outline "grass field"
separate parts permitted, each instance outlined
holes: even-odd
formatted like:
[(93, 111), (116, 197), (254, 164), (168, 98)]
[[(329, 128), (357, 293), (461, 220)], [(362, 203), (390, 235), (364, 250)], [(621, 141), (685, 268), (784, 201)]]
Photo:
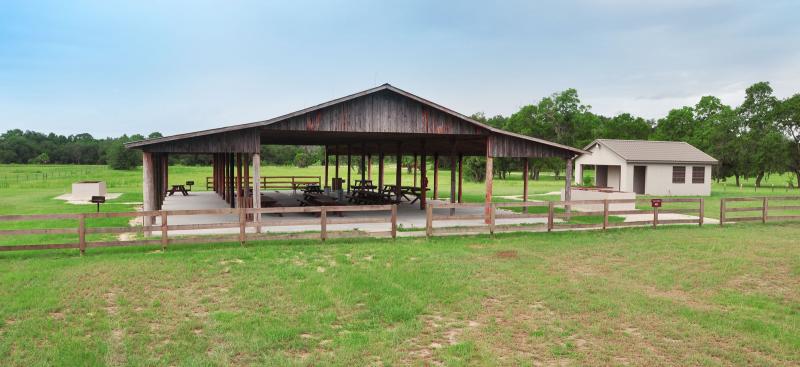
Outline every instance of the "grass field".
[(155, 249), (108, 249), (80, 258), (66, 252), (0, 253), (0, 360), (4, 366), (57, 365), (416, 365), (708, 365), (792, 365), (800, 360), (800, 227), (796, 223), (695, 228), (681, 227), (584, 232), (425, 239), (337, 241), (322, 245), (315, 242), (269, 242), (243, 247), (217, 244), (159, 252)]
[[(154, 247), (94, 249), (82, 258), (73, 249), (0, 254), (0, 366), (149, 365), (357, 365), (796, 365), (800, 359), (800, 226), (797, 222), (727, 226), (640, 228), (601, 232), (537, 233), (425, 239), (268, 242), (249, 242), (247, 247), (227, 244), (175, 246), (165, 253)], [(104, 205), (103, 211), (129, 211), (141, 201), (141, 171), (111, 171), (101, 166), (0, 166), (0, 214), (71, 213), (95, 211), (92, 205), (68, 205), (52, 198), (67, 192), (76, 179), (104, 179), (110, 191), (124, 194)], [(755, 193), (714, 184), (712, 197), (707, 200), (707, 216), (717, 216), (719, 196), (786, 195), (786, 191), (765, 189)], [(199, 167), (170, 167), (172, 182), (191, 180), (202, 184), (210, 169)], [(520, 194), (523, 188), (518, 174), (507, 180), (495, 180), (495, 197)], [(269, 175), (319, 175), (322, 168), (265, 167)], [(547, 177), (531, 184), (531, 192), (542, 194), (560, 190), (564, 182)], [(464, 183), (467, 201), (482, 201), (482, 183)], [(59, 240), (59, 235), (17, 236), (13, 241), (38, 242)], [(2, 228), (33, 228), (46, 226), (40, 222), (19, 222)], [(92, 225), (124, 226), (127, 220), (111, 218)], [(447, 194), (447, 172), (442, 172), (442, 193)], [(542, 200), (557, 199), (552, 195), (539, 195)]]

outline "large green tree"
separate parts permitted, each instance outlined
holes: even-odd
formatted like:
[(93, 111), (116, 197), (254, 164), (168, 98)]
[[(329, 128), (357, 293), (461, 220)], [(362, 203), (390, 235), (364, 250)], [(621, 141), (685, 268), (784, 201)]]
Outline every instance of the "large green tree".
[(779, 173), (785, 171), (787, 164), (786, 139), (777, 123), (777, 109), (779, 101), (773, 94), (773, 90), (767, 82), (759, 82), (747, 88), (744, 103), (736, 110), (743, 124), (743, 137), (741, 145), (747, 149), (747, 153), (743, 158), (747, 172), (756, 178), (756, 186), (760, 186), (765, 175), (769, 173)]
[(789, 138), (788, 155), (788, 168), (795, 174), (797, 182), (797, 186), (800, 187), (800, 94), (796, 94), (791, 97), (786, 99), (781, 102), (778, 111), (778, 124)]

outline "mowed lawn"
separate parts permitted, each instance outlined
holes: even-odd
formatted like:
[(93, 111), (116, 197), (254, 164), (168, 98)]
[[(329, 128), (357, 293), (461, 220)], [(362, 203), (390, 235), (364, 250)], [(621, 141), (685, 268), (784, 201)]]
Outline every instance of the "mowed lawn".
[[(156, 247), (90, 249), (82, 258), (73, 250), (0, 252), (0, 366), (150, 365), (154, 366), (333, 365), (796, 365), (800, 358), (800, 222), (725, 226), (688, 226), (569, 232), (424, 239), (263, 242), (177, 246), (163, 253)], [(93, 205), (70, 205), (52, 198), (69, 191), (71, 183), (80, 179), (102, 179), (123, 196), (104, 205), (102, 211), (131, 211), (141, 202), (141, 170), (113, 171), (101, 166), (0, 165), (0, 215), (93, 212)], [(713, 196), (707, 199), (706, 216), (717, 216), (721, 196), (787, 195), (786, 189), (734, 189), (715, 183)], [(209, 167), (170, 167), (171, 183), (194, 180), (202, 190)], [(554, 200), (564, 181), (547, 176), (531, 185), (532, 199)], [(75, 235), (0, 236), (0, 244), (75, 242)], [(505, 180), (495, 179), (495, 200), (522, 193), (522, 182), (518, 173)], [(0, 228), (75, 227), (70, 221), (0, 222)], [(321, 167), (296, 168), (267, 166), (263, 170), (271, 175), (322, 175)], [(464, 182), (467, 201), (483, 201), (483, 183)], [(127, 218), (110, 218), (89, 224), (93, 226), (126, 226)], [(448, 195), (449, 172), (442, 171), (441, 194)], [(779, 186), (787, 177), (772, 176), (768, 182)]]
[(75, 365), (502, 365), (791, 365), (800, 362), (800, 224), (784, 224), (626, 229), (603, 232), (591, 231), (426, 239), (368, 240), (250, 243), (247, 247), (220, 244), (170, 248), (166, 253), (153, 248), (99, 249), (82, 258), (69, 251), (0, 253), (0, 366)]

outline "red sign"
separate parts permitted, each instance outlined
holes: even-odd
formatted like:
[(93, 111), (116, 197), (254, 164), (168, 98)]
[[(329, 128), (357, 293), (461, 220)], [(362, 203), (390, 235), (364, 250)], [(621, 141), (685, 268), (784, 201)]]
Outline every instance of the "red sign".
[(651, 206), (655, 208), (659, 208), (662, 207), (662, 199), (651, 199)]

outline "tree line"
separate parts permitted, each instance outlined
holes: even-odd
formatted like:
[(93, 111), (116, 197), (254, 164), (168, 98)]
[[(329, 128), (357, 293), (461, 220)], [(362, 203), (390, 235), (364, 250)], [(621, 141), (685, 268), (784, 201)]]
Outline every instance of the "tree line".
[[(599, 138), (679, 141), (685, 141), (720, 160), (713, 173), (717, 180), (733, 176), (738, 186), (742, 178), (754, 178), (758, 187), (768, 174), (792, 173), (800, 187), (800, 93), (785, 99), (776, 98), (768, 82), (759, 82), (745, 89), (745, 100), (737, 107), (728, 106), (715, 96), (702, 96), (694, 106), (685, 106), (670, 110), (664, 118), (650, 120), (624, 113), (611, 117), (591, 113), (591, 107), (582, 103), (575, 89), (569, 89), (541, 99), (538, 103), (524, 106), (517, 112), (509, 116), (500, 115), (488, 118), (482, 114), (472, 115), (475, 119), (499, 128), (575, 147), (582, 148)], [(556, 176), (566, 167), (561, 159), (536, 159), (531, 161), (531, 177), (536, 180), (542, 170), (555, 172)], [(512, 170), (521, 171), (521, 162), (517, 159), (495, 159), (495, 175), (502, 178)], [(470, 158), (465, 166), (474, 179), (482, 180), (482, 158)]]
[[(715, 96), (704, 96), (693, 106), (685, 106), (673, 109), (660, 119), (646, 119), (625, 113), (610, 117), (593, 113), (590, 106), (582, 103), (575, 89), (568, 89), (543, 98), (536, 103), (524, 106), (511, 115), (487, 117), (481, 113), (473, 115), (474, 119), (499, 128), (580, 148), (599, 138), (686, 141), (718, 159), (720, 163), (714, 169), (714, 177), (720, 179), (734, 176), (737, 186), (742, 178), (754, 178), (758, 187), (768, 174), (793, 173), (800, 187), (800, 93), (785, 99), (776, 98), (768, 82), (758, 82), (746, 89), (744, 102), (738, 107), (728, 106)], [(125, 149), (123, 143), (150, 138), (162, 137), (160, 133), (96, 139), (88, 133), (67, 136), (12, 129), (0, 135), (0, 163), (14, 163), (107, 164), (116, 169), (131, 169), (141, 163), (141, 152)], [(305, 166), (322, 162), (324, 152), (320, 147), (284, 146), (262, 146), (262, 160), (271, 164)], [(538, 179), (541, 171), (552, 171), (559, 177), (565, 166), (561, 159), (533, 159), (531, 163), (531, 178)], [(502, 178), (512, 171), (521, 171), (521, 160), (509, 159), (496, 159), (494, 175)], [(209, 155), (170, 155), (170, 164), (205, 165), (210, 163)], [(470, 157), (465, 160), (467, 178), (483, 180), (483, 157)]]

